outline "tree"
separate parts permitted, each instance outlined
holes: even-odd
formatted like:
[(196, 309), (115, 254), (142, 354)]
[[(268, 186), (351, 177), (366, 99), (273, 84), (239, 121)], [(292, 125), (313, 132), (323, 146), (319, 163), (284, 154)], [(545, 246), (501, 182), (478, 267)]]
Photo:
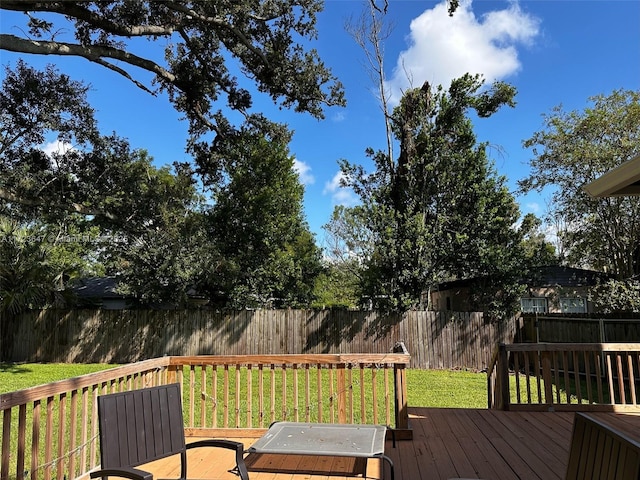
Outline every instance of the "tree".
[(542, 221), (533, 214), (528, 212), (524, 217), (521, 223), (520, 228), (523, 239), (523, 251), (525, 259), (530, 268), (558, 264), (558, 258), (555, 252), (555, 248), (546, 238), (545, 233), (540, 230), (542, 226)]
[[(114, 0), (110, 1), (67, 1), (63, 2), (3, 1), (0, 8), (25, 13), (29, 37), (0, 33), (0, 49), (27, 54), (44, 55), (63, 55), (84, 58), (128, 79), (136, 86), (150, 93), (165, 93), (176, 110), (184, 113), (189, 122), (192, 141), (212, 130), (216, 136), (225, 136), (234, 130), (220, 108), (224, 101), (224, 107), (237, 111), (259, 124), (263, 119), (259, 114), (251, 114), (252, 90), (266, 94), (281, 105), (322, 118), (322, 105), (344, 105), (342, 87), (320, 60), (316, 51), (306, 49), (306, 43), (316, 36), (316, 16), (323, 6), (321, 0), (290, 0), (274, 2), (229, 2)], [(148, 44), (135, 44), (139, 37), (164, 46), (164, 62), (155, 59), (161, 57), (149, 53)], [(245, 86), (232, 72), (236, 61), (248, 81)], [(64, 42), (60, 38), (67, 29), (72, 29), (74, 38)], [(145, 74), (153, 75), (153, 87), (144, 82)]]
[[(8, 69), (0, 94), (0, 211), (21, 225), (26, 225), (53, 250), (55, 254), (78, 264), (78, 271), (88, 274), (95, 267), (104, 272), (120, 276), (128, 287), (143, 298), (156, 299), (179, 294), (175, 283), (150, 273), (163, 264), (160, 260), (173, 240), (173, 246), (189, 244), (180, 235), (191, 230), (184, 226), (203, 201), (195, 189), (194, 173), (188, 164), (175, 164), (173, 170), (168, 167), (156, 168), (145, 150), (132, 150), (127, 141), (114, 135), (101, 136), (86, 97), (87, 88), (50, 66), (42, 73), (19, 61), (14, 70)], [(58, 141), (60, 148), (52, 153), (45, 151), (45, 141), (52, 137)], [(167, 277), (176, 277), (177, 265), (172, 273), (165, 272)], [(144, 258), (154, 258), (144, 267)], [(178, 235), (175, 230), (183, 226)]]
[[(478, 76), (466, 75), (453, 81), (447, 92), (440, 86), (434, 93), (429, 85), (407, 91), (391, 117), (392, 133), (401, 146), (398, 158), (392, 161), (384, 152), (369, 151), (376, 168), (371, 175), (360, 166), (343, 162), (342, 167), (349, 184), (361, 198), (373, 237), (374, 248), (366, 263), (364, 286), (372, 298), (397, 310), (418, 306), (423, 293), (440, 281), (478, 276), (490, 279), (493, 293), (515, 283), (516, 272), (520, 262), (521, 234), (513, 227), (519, 215), (517, 204), (504, 185), (504, 178), (496, 175), (486, 158), (485, 144), (477, 144), (471, 121), (466, 115), (467, 110), (474, 109), (480, 118), (489, 116), (503, 105), (513, 105), (514, 88), (499, 82), (484, 91), (478, 92), (484, 83)], [(513, 300), (512, 295), (500, 305), (507, 305)]]
[[(162, 177), (157, 175), (145, 150), (132, 150), (127, 141), (115, 135), (100, 136), (93, 112), (86, 99), (87, 87), (58, 72), (54, 67), (48, 66), (44, 72), (39, 72), (20, 61), (14, 71), (7, 68), (0, 95), (0, 205), (5, 214), (28, 222), (36, 219), (43, 223), (64, 223), (64, 218), (81, 217), (104, 228), (137, 231), (145, 230), (160, 213), (162, 202), (178, 202), (194, 183), (191, 170), (183, 166), (177, 167), (179, 180), (172, 184), (157, 181)], [(58, 142), (59, 150), (49, 153), (45, 149), (45, 144), (52, 136)]]
[(626, 197), (592, 198), (583, 190), (583, 186), (640, 152), (640, 91), (617, 90), (608, 95), (598, 95), (590, 98), (591, 106), (581, 111), (566, 112), (561, 106), (555, 107), (550, 114), (544, 115), (544, 128), (524, 141), (524, 146), (532, 149), (533, 157), (530, 161), (532, 172), (530, 176), (520, 181), (519, 185), (522, 193), (550, 187), (552, 194), (547, 220), (566, 227), (558, 232), (565, 255), (561, 260), (571, 265), (610, 272), (620, 280), (631, 280), (640, 274), (640, 198)]
[(372, 233), (368, 227), (365, 209), (361, 206), (349, 207), (339, 205), (334, 208), (330, 221), (323, 226), (325, 233), (325, 253), (327, 257), (324, 263), (324, 270), (316, 283), (317, 303), (321, 308), (329, 307), (356, 308), (361, 302), (360, 286), (362, 282), (366, 258), (370, 258), (373, 247)]
[(311, 301), (315, 278), (320, 272), (320, 252), (303, 217), (302, 204), (304, 190), (293, 168), (293, 159), (287, 148), (288, 132), (281, 132), (283, 136), (265, 137), (258, 129), (248, 129), (238, 133), (237, 138), (229, 138), (220, 145), (220, 160), (228, 174), (228, 181), (214, 185), (215, 205), (207, 216), (208, 236), (212, 239), (220, 257), (205, 285), (210, 294), (221, 292), (226, 302), (235, 307), (294, 306), (308, 306)]
[(65, 293), (64, 277), (74, 270), (75, 265), (63, 260), (64, 256), (56, 255), (55, 248), (38, 229), (24, 226), (0, 214), (0, 359), (7, 360), (6, 356), (10, 350), (13, 336), (18, 326), (17, 322), (19, 314), (33, 308), (42, 308), (48, 306), (63, 306), (69, 299)]

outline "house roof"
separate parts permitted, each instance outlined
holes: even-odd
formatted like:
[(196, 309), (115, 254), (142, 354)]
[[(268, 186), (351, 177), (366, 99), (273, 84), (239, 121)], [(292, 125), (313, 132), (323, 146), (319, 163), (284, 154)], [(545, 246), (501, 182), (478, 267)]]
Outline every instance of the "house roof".
[(527, 279), (523, 279), (522, 283), (532, 286), (546, 287), (551, 286), (574, 287), (591, 286), (597, 284), (599, 280), (606, 280), (610, 276), (601, 272), (590, 270), (560, 266), (545, 266), (536, 270), (531, 277)]
[(121, 299), (127, 296), (116, 292), (118, 283), (116, 279), (112, 277), (92, 277), (79, 279), (73, 284), (72, 289), (73, 291), (78, 297), (86, 299)]
[[(561, 266), (543, 266), (538, 268), (527, 278), (521, 278), (520, 283), (524, 285), (539, 287), (557, 286), (568, 287), (572, 287), (589, 286), (597, 284), (598, 280), (604, 280), (610, 277), (606, 274), (601, 272), (576, 268)], [(464, 279), (440, 283), (435, 290), (441, 291), (472, 286), (480, 279), (476, 278)]]
[(594, 181), (584, 186), (584, 190), (593, 197), (601, 197), (631, 195), (640, 195), (640, 154), (630, 160), (603, 175)]

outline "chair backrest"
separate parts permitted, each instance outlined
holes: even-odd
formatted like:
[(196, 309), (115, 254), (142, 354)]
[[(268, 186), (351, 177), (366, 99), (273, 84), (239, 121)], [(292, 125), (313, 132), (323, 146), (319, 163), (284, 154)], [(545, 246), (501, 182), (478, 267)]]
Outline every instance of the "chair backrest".
[(103, 469), (123, 467), (134, 467), (155, 460), (186, 451), (180, 389), (179, 383), (98, 396), (98, 406), (101, 464)]
[(607, 479), (622, 480), (640, 480), (640, 444), (623, 433), (615, 430), (610, 426), (586, 414), (577, 412), (575, 416), (566, 479), (571, 480)]

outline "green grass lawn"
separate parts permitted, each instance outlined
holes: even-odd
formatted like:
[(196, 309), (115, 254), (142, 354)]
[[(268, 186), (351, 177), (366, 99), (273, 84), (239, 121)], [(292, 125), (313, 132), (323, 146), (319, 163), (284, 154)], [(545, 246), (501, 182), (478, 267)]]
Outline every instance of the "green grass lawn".
[(70, 378), (115, 367), (114, 365), (104, 364), (22, 364), (0, 363), (0, 393), (6, 393), (56, 381)]

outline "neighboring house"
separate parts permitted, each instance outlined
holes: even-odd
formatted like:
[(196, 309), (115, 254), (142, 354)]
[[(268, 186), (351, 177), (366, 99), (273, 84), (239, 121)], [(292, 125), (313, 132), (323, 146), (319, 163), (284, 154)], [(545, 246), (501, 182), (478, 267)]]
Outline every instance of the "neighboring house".
[[(70, 287), (75, 296), (79, 307), (92, 308), (100, 308), (110, 310), (114, 310), (138, 308), (142, 305), (138, 299), (133, 295), (126, 295), (118, 292), (118, 281), (113, 277), (90, 277), (76, 280)], [(187, 293), (190, 308), (204, 308), (209, 302), (207, 299), (197, 293), (194, 289), (190, 289)], [(147, 305), (147, 308), (154, 309), (177, 309), (178, 305), (168, 302)]]
[[(557, 266), (540, 267), (529, 279), (522, 279), (521, 283), (527, 288), (525, 294), (521, 299), (521, 311), (526, 312), (553, 313), (593, 313), (593, 304), (589, 299), (589, 289), (608, 278), (607, 274), (588, 270)], [(430, 294), (432, 309), (437, 310), (462, 311), (474, 311), (473, 299), (474, 292), (480, 285), (482, 279), (466, 279), (439, 284)]]
[(117, 280), (112, 277), (93, 277), (80, 279), (74, 282), (71, 288), (77, 299), (78, 306), (83, 307), (94, 307), (112, 310), (129, 308), (135, 304), (135, 298), (117, 292)]

